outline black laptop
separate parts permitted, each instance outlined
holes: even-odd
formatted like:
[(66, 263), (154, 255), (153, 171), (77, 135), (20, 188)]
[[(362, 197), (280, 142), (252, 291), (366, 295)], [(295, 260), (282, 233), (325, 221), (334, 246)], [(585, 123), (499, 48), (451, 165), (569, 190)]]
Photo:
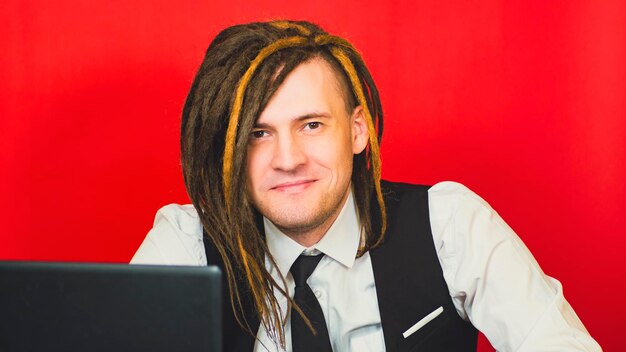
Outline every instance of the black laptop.
[(23, 262), (0, 262), (0, 351), (108, 351), (188, 351), (192, 352), (221, 351), (221, 273), (217, 267), (155, 266), (108, 264)]

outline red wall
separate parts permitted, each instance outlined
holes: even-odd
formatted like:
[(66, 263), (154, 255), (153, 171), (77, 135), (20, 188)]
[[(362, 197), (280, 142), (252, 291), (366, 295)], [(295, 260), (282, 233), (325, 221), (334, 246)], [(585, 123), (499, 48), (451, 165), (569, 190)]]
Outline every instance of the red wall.
[(182, 103), (208, 43), (221, 28), (234, 23), (287, 17), (313, 20), (354, 42), (368, 63), (382, 93), (386, 122), (382, 151), (385, 178), (429, 184), (444, 180), (461, 181), (488, 200), (521, 236), (548, 274), (564, 282), (565, 294), (585, 324), (606, 350), (621, 350), (621, 319), (626, 313), (620, 294), (626, 291), (624, 255), (626, 219), (626, 152), (626, 5), (621, 1), (584, 0), (563, 2), (525, 1), (420, 1), (392, 4), (385, 2), (347, 1), (325, 6), (315, 2), (276, 1), (258, 6), (241, 0), (192, 2), (168, 1), (7, 1), (0, 5), (0, 218), (0, 259), (126, 262), (149, 229), (156, 209), (169, 202), (188, 203), (180, 173), (177, 138)]

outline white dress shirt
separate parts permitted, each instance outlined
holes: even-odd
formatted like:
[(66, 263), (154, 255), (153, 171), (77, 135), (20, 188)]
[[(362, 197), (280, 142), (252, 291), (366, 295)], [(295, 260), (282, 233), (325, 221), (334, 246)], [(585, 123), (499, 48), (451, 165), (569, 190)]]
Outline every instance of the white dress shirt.
[[(462, 185), (454, 182), (440, 182), (428, 190), (430, 220), (435, 246), (449, 292), (458, 314), (481, 331), (498, 351), (601, 351), (600, 346), (591, 337), (563, 295), (561, 283), (545, 275), (526, 247), (514, 232), (485, 201)], [(385, 349), (372, 266), (369, 253), (355, 259), (360, 239), (360, 228), (353, 199), (351, 194), (339, 215), (324, 237), (312, 248), (305, 248), (281, 232), (269, 220), (263, 219), (269, 250), (276, 260), (277, 268), (266, 265), (278, 283), (280, 272), (285, 276), (289, 292), (293, 297), (294, 283), (289, 268), (301, 253), (321, 251), (325, 255), (307, 282), (317, 297), (325, 317), (334, 351), (366, 351), (379, 352)], [(138, 264), (205, 265), (207, 262), (202, 239), (202, 229), (194, 206), (172, 204), (159, 209), (153, 227), (131, 261)], [(255, 351), (281, 351), (262, 327), (258, 331)], [(291, 350), (289, 318), (285, 327), (287, 350)], [(286, 315), (287, 299), (278, 295), (279, 304)]]

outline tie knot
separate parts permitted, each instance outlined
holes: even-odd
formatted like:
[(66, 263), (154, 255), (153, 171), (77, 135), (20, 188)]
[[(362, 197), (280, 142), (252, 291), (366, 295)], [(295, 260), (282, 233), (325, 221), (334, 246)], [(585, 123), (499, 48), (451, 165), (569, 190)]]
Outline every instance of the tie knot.
[(319, 262), (322, 258), (324, 254), (323, 253), (313, 256), (300, 255), (296, 260), (291, 267), (290, 271), (294, 279), (296, 287), (306, 285), (306, 281), (315, 269)]

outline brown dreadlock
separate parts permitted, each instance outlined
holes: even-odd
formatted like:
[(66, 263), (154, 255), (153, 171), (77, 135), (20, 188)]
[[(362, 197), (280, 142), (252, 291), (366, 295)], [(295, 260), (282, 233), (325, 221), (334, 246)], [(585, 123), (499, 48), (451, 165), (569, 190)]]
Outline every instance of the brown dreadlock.
[[(275, 267), (275, 262), (255, 221), (258, 214), (246, 193), (237, 190), (246, 190), (246, 158), (248, 138), (256, 119), (289, 73), (300, 64), (317, 57), (326, 60), (338, 75), (346, 93), (349, 112), (357, 105), (362, 106), (368, 124), (369, 144), (367, 150), (354, 156), (352, 179), (355, 201), (366, 238), (358, 256), (381, 244), (386, 227), (386, 218), (380, 183), (380, 165), (379, 140), (382, 135), (382, 111), (377, 89), (370, 74), (356, 49), (344, 39), (330, 35), (310, 22), (274, 21), (265, 23), (254, 23), (229, 27), (217, 35), (210, 45), (192, 85), (183, 110), (181, 133), (181, 154), (184, 179), (188, 193), (198, 213), (205, 231), (223, 260), (233, 311), (238, 323), (253, 335), (253, 330), (245, 319), (242, 303), (242, 292), (250, 292), (254, 306), (261, 322), (274, 339), (284, 346), (284, 322), (274, 290), (288, 297), (284, 280), (280, 284), (273, 279), (264, 264), (266, 257)], [(380, 213), (380, 228), (373, 229), (371, 213), (371, 192), (374, 191)], [(238, 272), (244, 277), (245, 287), (239, 287), (236, 278)]]

